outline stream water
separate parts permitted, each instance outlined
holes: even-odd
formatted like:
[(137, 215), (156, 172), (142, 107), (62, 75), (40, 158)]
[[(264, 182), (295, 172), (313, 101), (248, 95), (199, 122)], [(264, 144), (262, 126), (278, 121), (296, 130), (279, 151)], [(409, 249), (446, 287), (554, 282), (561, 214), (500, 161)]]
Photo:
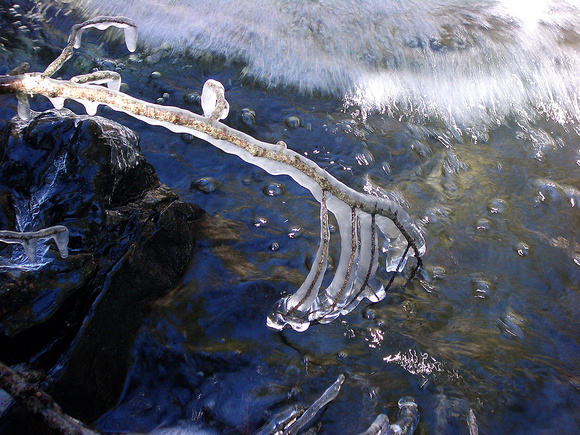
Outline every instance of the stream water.
[[(580, 6), (572, 2), (534, 2), (408, 1), (321, 2), (310, 1), (212, 2), (212, 8), (195, 2), (16, 2), (1, 0), (0, 74), (28, 60), (34, 70), (43, 70), (64, 45), (71, 25), (82, 20), (82, 10), (119, 13), (137, 20), (142, 41), (135, 54), (129, 54), (113, 30), (83, 36), (83, 46), (60, 74), (65, 77), (99, 68), (118, 69), (129, 95), (200, 112), (198, 97), (205, 79), (222, 81), (231, 108), (226, 123), (270, 143), (282, 140), (356, 190), (382, 190), (403, 200), (409, 214), (423, 224), (427, 245), (423, 271), (405, 287), (394, 286), (382, 303), (365, 305), (327, 325), (312, 325), (305, 333), (268, 331), (264, 321), (279, 296), (294, 292), (306, 275), (319, 243), (319, 207), (307, 191), (286, 177), (273, 177), (203, 142), (152, 127), (101, 107), (98, 114), (117, 120), (140, 134), (142, 151), (164, 182), (183, 199), (193, 202), (224, 222), (219, 233), (199, 241), (199, 252), (179, 287), (159, 303), (143, 325), (133, 348), (134, 362), (119, 404), (95, 423), (101, 431), (138, 432), (180, 428), (191, 433), (249, 433), (271, 414), (295, 403), (309, 404), (342, 373), (347, 376), (341, 392), (322, 415), (322, 433), (349, 434), (365, 430), (380, 412), (395, 417), (398, 398), (412, 395), (420, 406), (419, 433), (468, 433), (471, 410), (481, 433), (578, 433), (580, 429), (580, 344), (578, 314), (580, 310)], [(2, 98), (0, 119), (5, 122), (16, 113), (16, 99)], [(34, 98), (33, 110), (51, 107), (45, 99)], [(335, 241), (330, 253), (337, 259), (339, 244)], [(80, 113), (83, 107), (69, 102), (67, 106)]]

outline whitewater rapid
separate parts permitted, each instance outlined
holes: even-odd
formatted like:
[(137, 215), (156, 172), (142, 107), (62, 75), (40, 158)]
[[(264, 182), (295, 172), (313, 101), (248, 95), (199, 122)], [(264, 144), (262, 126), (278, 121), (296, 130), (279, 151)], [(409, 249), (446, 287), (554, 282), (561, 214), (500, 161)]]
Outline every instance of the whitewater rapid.
[(363, 116), (372, 111), (385, 112), (394, 117), (418, 122), (441, 119), (449, 129), (480, 128), (501, 124), (509, 115), (532, 121), (540, 114), (561, 123), (580, 121), (580, 32), (580, 3), (576, 0), (563, 1), (537, 0), (526, 2), (514, 0), (490, 1), (427, 0), (423, 1), (318, 1), (260, 0), (256, 1), (146, 0), (132, 1), (68, 0), (87, 17), (102, 14), (127, 16), (137, 22), (141, 42), (154, 46), (168, 44), (175, 50), (188, 51), (194, 54), (212, 54), (244, 64), (244, 76), (267, 86), (288, 86), (304, 93), (318, 92), (342, 96), (346, 106), (360, 106)]

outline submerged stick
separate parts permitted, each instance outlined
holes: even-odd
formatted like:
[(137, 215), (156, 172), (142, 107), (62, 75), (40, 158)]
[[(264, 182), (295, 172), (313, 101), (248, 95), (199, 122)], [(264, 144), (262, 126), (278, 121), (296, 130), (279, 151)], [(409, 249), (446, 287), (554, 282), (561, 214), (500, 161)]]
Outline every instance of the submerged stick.
[(412, 435), (416, 429), (419, 419), (418, 406), (412, 397), (405, 397), (400, 399), (398, 403), (399, 409), (399, 413), (396, 421), (391, 425), (388, 418), (385, 414), (379, 414), (375, 420), (367, 430), (359, 435)]
[(340, 374), (335, 382), (307, 409), (304, 414), (284, 431), (284, 435), (293, 435), (297, 434), (299, 430), (312, 420), (317, 413), (327, 404), (336, 398), (345, 379), (345, 375)]

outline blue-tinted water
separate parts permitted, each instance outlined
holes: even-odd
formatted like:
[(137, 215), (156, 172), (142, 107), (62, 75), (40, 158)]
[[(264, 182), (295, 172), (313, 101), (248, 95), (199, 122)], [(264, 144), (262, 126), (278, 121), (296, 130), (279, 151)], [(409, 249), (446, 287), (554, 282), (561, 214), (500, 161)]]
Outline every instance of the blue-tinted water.
[[(132, 350), (135, 360), (119, 404), (96, 423), (100, 430), (116, 432), (150, 431), (175, 426), (218, 433), (251, 433), (272, 414), (294, 403), (309, 404), (343, 372), (347, 377), (342, 391), (321, 417), (323, 433), (356, 433), (365, 429), (381, 411), (394, 417), (398, 398), (411, 394), (420, 406), (420, 433), (469, 433), (467, 418), (472, 409), (481, 433), (578, 433), (579, 386), (580, 228), (580, 132), (577, 68), (580, 58), (579, 11), (572, 2), (536, 17), (530, 6), (526, 20), (509, 19), (467, 2), (414, 2), (408, 6), (362, 1), (357, 14), (377, 9), (376, 42), (393, 44), (378, 61), (372, 46), (359, 71), (343, 73), (341, 67), (356, 64), (358, 45), (330, 40), (320, 53), (343, 53), (335, 63), (334, 82), (309, 69), (314, 57), (297, 51), (295, 69), (282, 69), (289, 56), (261, 65), (257, 51), (246, 56), (217, 39), (216, 53), (207, 53), (175, 38), (157, 38), (150, 21), (141, 34), (153, 42), (130, 56), (118, 41), (107, 42), (94, 33), (62, 73), (64, 77), (90, 71), (94, 66), (116, 65), (131, 95), (201, 112), (194, 96), (208, 77), (223, 82), (231, 109), (226, 123), (267, 142), (283, 141), (359, 191), (377, 186), (403, 198), (411, 216), (423, 223), (427, 241), (424, 270), (407, 287), (394, 286), (385, 300), (374, 306), (365, 305), (328, 325), (313, 325), (305, 333), (268, 331), (264, 321), (276, 299), (298, 288), (318, 247), (319, 209), (309, 193), (286, 177), (273, 177), (205, 143), (152, 127), (101, 108), (98, 114), (113, 118), (139, 132), (142, 150), (164, 182), (186, 200), (197, 203), (226, 226), (199, 242), (199, 251), (179, 288), (160, 301), (144, 324)], [(62, 5), (45, 10), (45, 24), (14, 31), (24, 46), (3, 43), (0, 74), (26, 59), (39, 71), (57, 54), (77, 16)], [(301, 22), (311, 21), (332, 33), (334, 15), (322, 16), (313, 3)], [(399, 14), (390, 29), (399, 29), (406, 45), (397, 46), (398, 37), (380, 39), (388, 11)], [(261, 2), (260, 7), (281, 5), (275, 16), (300, 16), (300, 2)], [(6, 120), (15, 114), (15, 101), (3, 97), (0, 118)], [(189, 187), (193, 181), (213, 177), (211, 193)], [(255, 112), (255, 125), (248, 127), (240, 118), (245, 107)], [(234, 9), (226, 9), (219, 29), (232, 28)], [(279, 195), (267, 195), (270, 183), (284, 185)], [(40, 97), (32, 103), (37, 111), (51, 106)], [(296, 115), (302, 126), (292, 129), (285, 120)], [(538, 18), (542, 24), (522, 36)], [(330, 251), (337, 259), (337, 242)], [(276, 72), (268, 79), (267, 66)], [(371, 31), (361, 40), (373, 40)], [(290, 39), (302, 37), (297, 29)], [(5, 21), (22, 19), (12, 14)], [(68, 105), (81, 113), (82, 106)], [(317, 76), (325, 85), (315, 86)], [(304, 82), (295, 81), (304, 72)]]

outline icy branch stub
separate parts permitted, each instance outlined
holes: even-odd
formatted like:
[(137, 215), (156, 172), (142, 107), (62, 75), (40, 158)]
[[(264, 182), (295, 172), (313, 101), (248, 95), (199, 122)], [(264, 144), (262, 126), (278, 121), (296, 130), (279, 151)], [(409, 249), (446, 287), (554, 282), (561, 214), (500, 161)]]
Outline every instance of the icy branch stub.
[(225, 98), (225, 88), (220, 82), (211, 79), (206, 81), (203, 87), (201, 97), (201, 105), (205, 117), (210, 118), (211, 121), (225, 119), (229, 113), (229, 104)]
[[(124, 17), (111, 17), (99, 16), (78, 25), (76, 33), (73, 36), (73, 47), (78, 48), (81, 46), (82, 34), (85, 29), (94, 28), (103, 31), (111, 27), (116, 27), (124, 30), (125, 41), (127, 48), (130, 52), (134, 52), (136, 50), (137, 38), (137, 27), (132, 21)], [(72, 32), (74, 32), (74, 26)]]
[(54, 240), (62, 258), (68, 258), (68, 249), (69, 233), (67, 228), (61, 225), (57, 225), (34, 232), (17, 232), (4, 230), (0, 231), (0, 242), (11, 244), (21, 244), (29, 261), (34, 264), (37, 260), (36, 252), (37, 244), (39, 239), (52, 239)]
[(400, 399), (398, 404), (399, 408), (399, 412), (397, 420), (392, 424), (390, 424), (388, 417), (383, 414), (378, 415), (370, 427), (359, 435), (412, 435), (416, 429), (419, 419), (418, 407), (415, 401), (412, 397), (405, 397)]

